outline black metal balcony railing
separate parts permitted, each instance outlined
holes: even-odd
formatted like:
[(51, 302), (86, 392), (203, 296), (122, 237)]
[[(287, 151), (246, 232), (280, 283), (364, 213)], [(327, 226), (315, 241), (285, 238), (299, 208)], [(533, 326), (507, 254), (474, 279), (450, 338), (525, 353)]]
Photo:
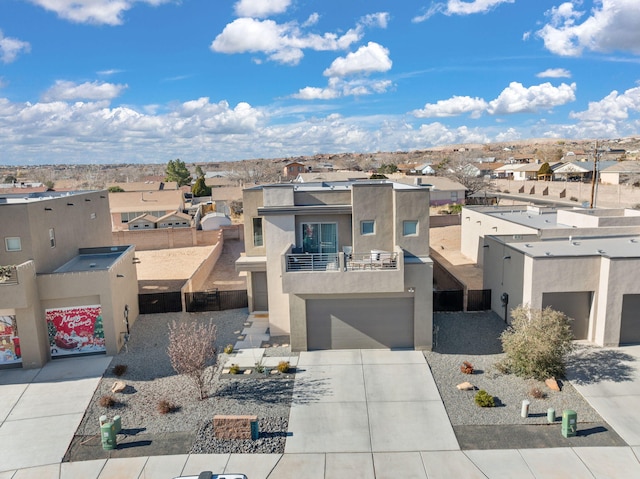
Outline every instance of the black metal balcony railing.
[[(286, 272), (307, 271), (340, 271), (340, 253), (324, 253), (318, 254), (304, 253), (302, 254), (286, 254)], [(398, 254), (395, 252), (381, 252), (356, 253), (344, 254), (344, 271), (375, 270), (398, 270)]]
[(301, 254), (286, 254), (287, 267), (287, 271), (325, 271), (330, 270), (337, 271), (339, 267), (339, 257), (338, 253), (305, 253)]

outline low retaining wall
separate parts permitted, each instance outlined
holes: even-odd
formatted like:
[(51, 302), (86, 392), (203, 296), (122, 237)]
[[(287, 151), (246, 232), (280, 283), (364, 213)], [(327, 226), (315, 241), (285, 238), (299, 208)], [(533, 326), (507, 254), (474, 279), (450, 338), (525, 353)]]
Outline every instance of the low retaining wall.
[(165, 228), (146, 230), (132, 230), (112, 231), (112, 245), (135, 245), (136, 250), (141, 251), (200, 246), (215, 244), (221, 234), (219, 230), (205, 231), (192, 228)]

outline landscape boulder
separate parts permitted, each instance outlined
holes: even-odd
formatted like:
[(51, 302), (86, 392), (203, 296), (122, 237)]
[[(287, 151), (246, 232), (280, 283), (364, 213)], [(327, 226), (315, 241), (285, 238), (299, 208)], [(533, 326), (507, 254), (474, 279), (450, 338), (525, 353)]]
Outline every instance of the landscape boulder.
[(114, 393), (118, 393), (122, 392), (126, 389), (126, 385), (127, 384), (122, 381), (115, 381), (111, 387), (111, 391)]
[(456, 386), (458, 390), (475, 390), (475, 386), (473, 385), (469, 382), (465, 382), (461, 383)]
[(556, 379), (554, 378), (549, 378), (545, 380), (545, 385), (550, 389), (554, 391), (560, 391), (560, 387)]

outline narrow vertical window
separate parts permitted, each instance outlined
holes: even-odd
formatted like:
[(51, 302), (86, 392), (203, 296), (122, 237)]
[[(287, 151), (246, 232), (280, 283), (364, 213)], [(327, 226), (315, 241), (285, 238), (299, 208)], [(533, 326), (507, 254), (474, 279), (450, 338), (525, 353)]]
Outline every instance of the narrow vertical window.
[(50, 228), (49, 231), (49, 235), (50, 247), (53, 248), (55, 247), (55, 232), (53, 228)]
[(263, 235), (262, 222), (262, 218), (253, 218), (253, 242), (254, 246), (263, 246)]

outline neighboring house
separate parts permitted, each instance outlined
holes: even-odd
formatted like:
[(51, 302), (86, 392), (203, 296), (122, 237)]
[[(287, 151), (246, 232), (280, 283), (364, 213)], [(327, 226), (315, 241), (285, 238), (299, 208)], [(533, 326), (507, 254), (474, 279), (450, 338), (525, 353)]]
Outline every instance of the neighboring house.
[(164, 216), (157, 219), (156, 222), (156, 228), (160, 229), (173, 228), (187, 228), (191, 226), (192, 220), (191, 216), (181, 212), (177, 211), (175, 212), (169, 213)]
[(286, 179), (292, 180), (296, 178), (299, 174), (307, 171), (306, 167), (304, 164), (297, 162), (290, 162), (285, 165), (283, 169), (283, 177)]
[[(559, 180), (571, 180), (588, 181), (593, 177), (594, 165), (594, 161), (577, 161), (566, 163), (554, 169), (554, 179)], [(616, 161), (597, 161), (597, 167), (600, 172), (616, 164)]]
[(640, 180), (640, 161), (622, 161), (600, 170), (600, 182), (603, 184), (630, 184), (632, 185)]
[(537, 180), (538, 178), (538, 172), (541, 168), (541, 164), (535, 163), (529, 163), (525, 164), (519, 164), (513, 165), (516, 167), (511, 170), (512, 174), (512, 179), (516, 181)]
[(166, 190), (174, 190), (178, 189), (177, 182), (172, 182), (154, 181), (148, 180), (150, 181), (134, 182), (123, 182), (111, 183), (107, 185), (107, 189), (114, 187), (118, 187), (127, 192), (157, 191)]
[(401, 183), (410, 184), (421, 185), (430, 189), (430, 206), (439, 206), (449, 204), (464, 204), (466, 195), (467, 188), (463, 185), (453, 180), (446, 177), (434, 176), (410, 176), (396, 177), (394, 176), (393, 180)]
[(0, 264), (10, 275), (0, 278), (0, 333), (1, 339), (0, 366), (31, 368), (42, 367), (50, 358), (100, 353), (114, 356), (124, 343), (127, 324), (132, 325), (138, 316), (137, 279), (133, 246), (110, 246), (111, 232), (107, 191), (59, 193), (53, 192), (20, 196), (3, 196), (0, 202), (0, 219), (3, 241), (0, 251)]
[(367, 179), (371, 176), (368, 172), (354, 171), (330, 171), (326, 172), (320, 172), (302, 173), (298, 175), (294, 181), (296, 183), (328, 182), (343, 181), (352, 181), (362, 179)]
[(244, 190), (245, 255), (236, 261), (236, 270), (246, 272), (250, 311), (268, 311), (271, 335), (289, 334), (293, 350), (368, 348), (399, 348), (430, 349), (432, 345), (432, 262), (429, 256), (429, 188), (383, 181), (320, 182), (305, 184), (279, 184), (259, 186)]
[[(620, 344), (640, 342), (640, 284), (637, 280), (637, 271), (640, 266), (640, 212), (635, 210), (561, 209), (529, 207), (493, 208), (466, 208), (462, 212), (461, 244), (463, 254), (471, 257), (476, 256), (483, 267), (484, 288), (492, 290), (492, 310), (501, 315), (520, 304), (526, 304), (534, 308), (552, 307), (563, 312), (573, 319), (572, 328), (576, 339), (586, 340), (601, 346), (616, 346)], [(506, 293), (507, 305), (501, 299)]]
[(152, 215), (145, 213), (133, 219), (127, 223), (128, 230), (151, 229), (155, 229), (158, 218)]
[(183, 211), (185, 208), (183, 192), (179, 190), (160, 190), (156, 191), (130, 192), (109, 193), (110, 210), (113, 230), (128, 229), (128, 223), (133, 220), (145, 214), (148, 214), (158, 218), (175, 211)]

